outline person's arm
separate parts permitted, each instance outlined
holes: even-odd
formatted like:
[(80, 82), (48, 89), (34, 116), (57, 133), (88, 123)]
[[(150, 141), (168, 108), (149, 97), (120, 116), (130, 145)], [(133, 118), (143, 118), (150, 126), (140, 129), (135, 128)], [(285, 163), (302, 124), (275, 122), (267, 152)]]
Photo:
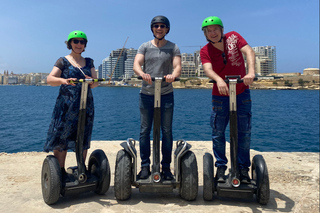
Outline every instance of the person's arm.
[(166, 77), (166, 82), (170, 83), (174, 81), (177, 76), (178, 78), (181, 74), (181, 57), (179, 56), (175, 56), (173, 59), (173, 70), (172, 74), (168, 74)]
[(246, 45), (239, 50), (246, 56), (247, 62), (248, 71), (247, 75), (246, 75), (242, 78), (244, 82), (245, 85), (250, 85), (252, 84), (255, 77), (255, 53), (251, 47), (248, 44)]
[(54, 66), (52, 70), (48, 76), (47, 79), (47, 83), (52, 86), (60, 86), (62, 84), (71, 85), (75, 86), (75, 84), (74, 83), (70, 83), (70, 81), (74, 81), (77, 79), (73, 78), (69, 78), (67, 79), (61, 78), (61, 71), (58, 67)]
[(204, 63), (203, 65), (203, 69), (207, 77), (208, 77), (213, 80), (217, 82), (216, 83), (218, 88), (219, 93), (223, 95), (227, 95), (229, 94), (228, 87), (224, 80), (213, 70), (212, 65), (211, 63)]
[(133, 70), (137, 75), (142, 77), (144, 81), (146, 81), (150, 84), (152, 84), (151, 76), (148, 74), (144, 73), (141, 67), (144, 63), (144, 60), (145, 58), (143, 54), (137, 53), (139, 54), (136, 54), (133, 67)]

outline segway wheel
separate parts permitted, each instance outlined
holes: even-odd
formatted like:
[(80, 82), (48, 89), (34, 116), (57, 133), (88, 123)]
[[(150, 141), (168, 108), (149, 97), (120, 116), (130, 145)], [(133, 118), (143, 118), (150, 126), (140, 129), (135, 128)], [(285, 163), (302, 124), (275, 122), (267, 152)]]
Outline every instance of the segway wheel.
[(95, 191), (95, 193), (101, 195), (105, 194), (108, 190), (110, 185), (111, 176), (110, 171), (110, 167), (108, 159), (103, 150), (98, 149), (98, 150), (93, 151), (89, 158), (88, 171), (92, 173), (91, 174), (95, 175), (99, 179), (97, 187)]
[(182, 156), (181, 161), (181, 172), (180, 170), (181, 175), (181, 179), (180, 194), (181, 198), (182, 198), (188, 201), (191, 201), (196, 199), (198, 192), (198, 169), (197, 164), (196, 157), (194, 153), (190, 151), (189, 151), (184, 155)]
[(265, 205), (268, 203), (270, 196), (270, 192), (269, 179), (267, 166), (265, 161), (262, 155), (255, 155), (252, 161), (252, 178), (256, 183), (257, 188), (256, 195), (257, 202), (260, 204)]
[(114, 184), (114, 188), (115, 196), (117, 200), (126, 200), (130, 198), (131, 194), (131, 189), (132, 171), (132, 167), (131, 158), (129, 154), (129, 153), (124, 150), (120, 150), (117, 154), (116, 160), (115, 171)]
[(213, 157), (211, 154), (207, 153), (205, 153), (205, 155), (203, 157), (203, 199), (207, 201), (209, 201), (213, 200), (213, 195), (215, 190), (214, 175)]
[(61, 182), (61, 171), (59, 163), (57, 159), (52, 155), (48, 155), (45, 159), (42, 166), (41, 180), (42, 192), (43, 198), (45, 203), (49, 205), (55, 204), (59, 199), (62, 185)]

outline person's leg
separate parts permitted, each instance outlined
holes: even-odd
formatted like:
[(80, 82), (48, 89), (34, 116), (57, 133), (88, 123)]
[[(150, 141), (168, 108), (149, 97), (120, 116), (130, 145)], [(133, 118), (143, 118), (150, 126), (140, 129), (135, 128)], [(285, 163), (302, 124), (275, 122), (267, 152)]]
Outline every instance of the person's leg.
[(87, 152), (88, 150), (87, 149), (83, 151), (83, 162), (87, 161), (86, 160)]
[(67, 150), (63, 151), (55, 150), (53, 150), (54, 155), (57, 159), (59, 163), (61, 171), (61, 179), (63, 183), (68, 181), (68, 177), (67, 173), (65, 169), (65, 161), (67, 154)]
[(240, 173), (240, 179), (243, 181), (250, 181), (249, 175), (248, 173), (250, 165), (250, 154), (251, 132), (251, 119), (252, 115), (251, 110), (251, 103), (250, 90), (245, 90), (243, 93), (238, 95), (237, 98), (237, 103), (238, 125), (238, 161)]
[(216, 179), (221, 182), (224, 181), (224, 174), (227, 167), (226, 165), (228, 161), (225, 155), (226, 140), (225, 137), (225, 130), (228, 124), (229, 120), (229, 97), (213, 96), (212, 97), (212, 110), (210, 120), (210, 124), (212, 128), (212, 133), (213, 149), (214, 155), (216, 160), (215, 165), (217, 168)]
[(154, 101), (153, 96), (143, 95), (145, 94), (140, 94), (140, 99), (139, 103), (140, 107), (140, 122), (141, 122), (140, 126), (139, 147), (140, 147), (141, 167), (140, 178), (144, 179), (148, 177), (150, 173), (150, 134), (152, 126), (153, 116), (153, 110), (154, 106), (153, 99)]
[(173, 178), (172, 174), (170, 170), (170, 166), (172, 159), (172, 147), (173, 143), (172, 126), (173, 116), (174, 104), (174, 100), (173, 93), (169, 93), (171, 94), (163, 95), (161, 98), (161, 119), (162, 141), (162, 162), (161, 160), (163, 174), (165, 179), (171, 179)]
[(61, 168), (65, 168), (65, 161), (67, 153), (67, 151), (62, 151), (54, 150), (53, 152), (55, 157), (56, 157), (59, 163), (60, 167)]

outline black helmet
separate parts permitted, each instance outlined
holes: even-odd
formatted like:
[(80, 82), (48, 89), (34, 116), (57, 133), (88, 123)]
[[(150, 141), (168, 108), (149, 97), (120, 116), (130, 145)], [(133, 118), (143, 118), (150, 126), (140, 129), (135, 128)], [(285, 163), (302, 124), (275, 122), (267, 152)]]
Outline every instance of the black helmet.
[(153, 24), (158, 23), (162, 23), (166, 25), (168, 29), (167, 35), (169, 33), (170, 29), (170, 23), (168, 19), (169, 18), (167, 18), (164, 16), (157, 16), (153, 18), (151, 22), (151, 31), (153, 32), (152, 30)]

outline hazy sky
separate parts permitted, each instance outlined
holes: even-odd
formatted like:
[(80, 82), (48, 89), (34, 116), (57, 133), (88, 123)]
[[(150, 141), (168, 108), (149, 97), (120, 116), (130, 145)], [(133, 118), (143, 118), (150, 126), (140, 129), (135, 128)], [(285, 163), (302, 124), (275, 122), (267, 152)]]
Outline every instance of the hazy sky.
[(207, 43), (201, 29), (202, 21), (209, 16), (217, 16), (221, 18), (225, 27), (225, 32), (236, 31), (246, 39), (250, 46), (263, 46), (267, 45), (276, 46), (277, 54), (277, 72), (303, 72), (303, 68), (319, 68), (319, 0), (234, 0), (224, 1), (202, 0), (88, 0), (57, 0), (53, 1), (39, 0), (0, 0), (0, 74), (5, 70), (16, 73), (44, 72), (49, 73), (57, 59), (70, 53), (64, 42), (67, 38), (69, 33), (74, 30), (82, 30), (88, 35), (88, 44), (83, 56), (94, 58), (96, 69), (112, 50), (122, 48), (127, 37), (129, 38), (125, 47), (138, 49), (141, 44), (153, 38), (150, 28), (150, 20), (157, 15), (164, 15), (168, 17), (171, 23), (171, 29), (166, 38), (178, 45), (182, 53), (192, 53)]

